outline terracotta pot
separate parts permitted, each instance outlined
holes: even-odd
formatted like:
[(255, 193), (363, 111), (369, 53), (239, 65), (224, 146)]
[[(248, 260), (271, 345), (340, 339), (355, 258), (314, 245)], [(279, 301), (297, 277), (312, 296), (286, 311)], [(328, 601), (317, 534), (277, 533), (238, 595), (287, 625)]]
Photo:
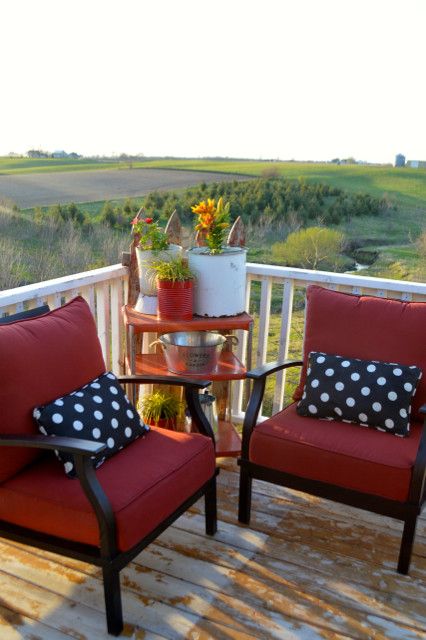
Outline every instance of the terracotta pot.
[(157, 280), (158, 312), (160, 320), (191, 320), (193, 315), (193, 280), (179, 281)]

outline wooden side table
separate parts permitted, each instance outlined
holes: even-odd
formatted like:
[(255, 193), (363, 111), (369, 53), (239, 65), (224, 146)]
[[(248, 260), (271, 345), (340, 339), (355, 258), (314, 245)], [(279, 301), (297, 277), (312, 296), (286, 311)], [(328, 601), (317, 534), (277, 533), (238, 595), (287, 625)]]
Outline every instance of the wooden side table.
[(173, 377), (177, 375), (168, 371), (163, 353), (136, 353), (136, 336), (140, 334), (149, 333), (161, 334), (178, 331), (217, 330), (224, 332), (231, 332), (237, 330), (243, 330), (248, 332), (246, 365), (244, 365), (231, 350), (223, 350), (219, 358), (218, 366), (214, 372), (207, 374), (181, 374), (188, 378), (205, 379), (216, 381), (223, 381), (226, 386), (226, 394), (225, 403), (228, 407), (228, 415), (219, 415), (218, 433), (216, 435), (216, 456), (238, 456), (241, 449), (241, 440), (230, 419), (232, 392), (232, 381), (245, 379), (247, 370), (252, 366), (252, 355), (253, 319), (246, 312), (236, 316), (219, 318), (206, 318), (196, 317), (187, 321), (169, 321), (159, 320), (156, 316), (138, 313), (131, 306), (127, 305), (122, 309), (127, 341), (127, 357), (126, 368), (132, 375), (163, 375)]

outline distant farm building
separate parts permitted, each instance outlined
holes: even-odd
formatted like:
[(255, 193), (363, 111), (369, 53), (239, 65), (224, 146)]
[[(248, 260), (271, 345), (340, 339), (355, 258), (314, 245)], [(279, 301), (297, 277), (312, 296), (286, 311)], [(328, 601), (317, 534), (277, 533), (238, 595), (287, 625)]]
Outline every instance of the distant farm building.
[(402, 154), (397, 154), (395, 158), (395, 167), (404, 167), (405, 165), (406, 159), (404, 155)]
[(422, 168), (422, 169), (426, 168), (426, 161), (415, 160), (411, 160), (407, 162), (411, 168), (416, 168), (414, 169)]

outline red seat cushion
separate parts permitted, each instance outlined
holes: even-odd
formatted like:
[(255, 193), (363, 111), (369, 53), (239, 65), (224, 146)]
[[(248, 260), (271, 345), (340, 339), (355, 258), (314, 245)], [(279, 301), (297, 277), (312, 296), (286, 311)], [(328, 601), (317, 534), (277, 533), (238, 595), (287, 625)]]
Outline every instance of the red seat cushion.
[(413, 467), (418, 449), (422, 426), (419, 422), (412, 423), (410, 437), (402, 439), (390, 434), (381, 432), (354, 424), (322, 420), (299, 416), (296, 412), (296, 405), (292, 404), (281, 412), (256, 426), (251, 437), (249, 459), (254, 463), (309, 479), (321, 481), (342, 487), (399, 501), (407, 500)]
[[(6, 325), (0, 325), (0, 401), (1, 411), (0, 432), (11, 434), (34, 434), (39, 432), (32, 415), (34, 407), (45, 404), (76, 389), (96, 377), (105, 372), (105, 366), (94, 320), (89, 307), (83, 298), (77, 297), (66, 305), (39, 317), (19, 321)], [(0, 447), (0, 482), (6, 480), (40, 455), (35, 449), (27, 449)]]
[[(99, 480), (112, 505), (117, 524), (119, 549), (123, 551), (130, 548), (150, 532), (215, 474), (215, 458), (212, 440), (199, 434), (188, 434), (169, 431), (152, 427), (152, 431), (144, 438), (138, 439), (106, 462), (96, 473)], [(12, 523), (75, 541), (99, 545), (99, 534), (97, 521), (90, 503), (85, 496), (77, 479), (69, 479), (63, 472), (62, 464), (51, 455), (43, 458), (0, 486), (0, 518)]]
[(426, 323), (426, 302), (406, 302), (369, 296), (357, 296), (333, 291), (312, 284), (307, 290), (307, 301), (305, 331), (303, 354), (304, 365), (302, 369), (300, 382), (294, 394), (294, 400), (300, 400), (305, 382), (307, 357), (312, 350), (349, 357), (397, 363), (405, 365), (416, 365), (422, 370), (423, 374), (414, 397), (412, 410), (414, 419), (422, 420), (423, 416), (418, 411), (419, 407), (426, 402), (426, 342), (424, 338)]

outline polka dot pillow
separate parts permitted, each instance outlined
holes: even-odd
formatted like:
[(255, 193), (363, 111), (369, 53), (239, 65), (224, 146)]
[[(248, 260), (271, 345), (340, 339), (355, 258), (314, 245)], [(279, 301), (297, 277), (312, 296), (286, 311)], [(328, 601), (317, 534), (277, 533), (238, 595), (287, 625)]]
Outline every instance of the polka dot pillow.
[[(107, 372), (73, 392), (54, 401), (47, 405), (35, 408), (33, 414), (41, 432), (46, 435), (54, 435), (71, 437), (97, 441), (106, 443), (107, 449), (99, 456), (94, 458), (94, 465), (97, 469), (104, 461), (112, 456), (118, 451), (149, 431), (149, 427), (142, 422), (136, 410), (130, 402), (124, 392), (115, 375), (111, 372)], [(56, 452), (58, 457), (64, 464), (66, 474), (71, 477), (76, 477), (73, 455)]]
[(377, 361), (367, 361), (355, 358), (349, 358), (318, 352), (310, 352), (308, 362), (307, 377), (301, 401), (297, 404), (297, 411), (299, 415), (361, 424), (363, 426), (370, 426), (382, 431), (390, 432), (402, 437), (409, 435), (411, 402), (422, 374), (421, 370), (417, 367)]

